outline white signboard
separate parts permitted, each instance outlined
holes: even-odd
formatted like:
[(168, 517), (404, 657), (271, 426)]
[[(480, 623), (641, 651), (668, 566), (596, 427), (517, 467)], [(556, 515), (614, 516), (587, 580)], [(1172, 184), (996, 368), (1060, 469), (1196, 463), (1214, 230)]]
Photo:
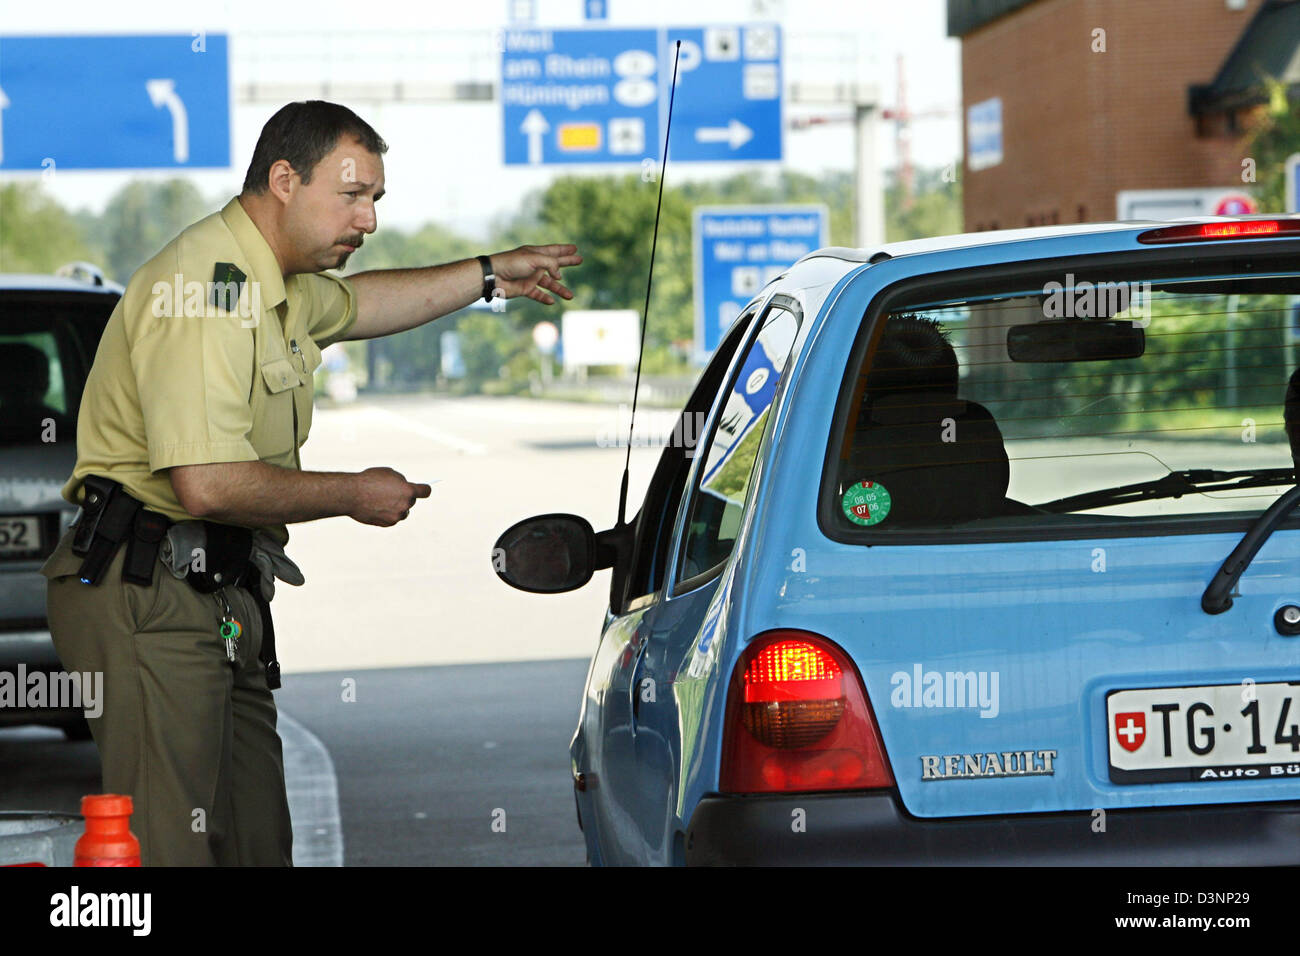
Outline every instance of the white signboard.
[(582, 311), (567, 311), (562, 318), (562, 341), (563, 363), (566, 370), (596, 365), (635, 366), (639, 355), (640, 333), (640, 314), (634, 310), (614, 310)]
[(1131, 190), (1117, 192), (1117, 220), (1164, 220), (1181, 218), (1248, 214), (1258, 211), (1255, 202), (1242, 188), (1228, 187), (1210, 188)]

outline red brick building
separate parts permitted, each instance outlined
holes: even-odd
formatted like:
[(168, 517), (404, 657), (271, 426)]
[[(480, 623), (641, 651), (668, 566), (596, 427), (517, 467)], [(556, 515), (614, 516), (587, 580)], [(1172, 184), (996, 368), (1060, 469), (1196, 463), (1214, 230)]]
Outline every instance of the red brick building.
[(1300, 93), (1300, 0), (948, 0), (948, 33), (962, 39), (963, 114), (965, 119), (964, 217), (967, 230), (1117, 219), (1117, 194), (1125, 190), (1244, 189), (1245, 135), (1263, 98), (1260, 73), (1279, 77)]

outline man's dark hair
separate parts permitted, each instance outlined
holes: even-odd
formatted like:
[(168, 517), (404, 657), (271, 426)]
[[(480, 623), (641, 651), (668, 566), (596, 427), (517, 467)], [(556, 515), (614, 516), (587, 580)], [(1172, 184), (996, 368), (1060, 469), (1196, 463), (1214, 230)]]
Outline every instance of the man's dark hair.
[(274, 114), (262, 128), (243, 186), (244, 192), (260, 194), (267, 190), (271, 165), (282, 159), (287, 160), (304, 184), (309, 183), (315, 167), (337, 144), (345, 134), (354, 137), (370, 152), (381, 155), (387, 151), (387, 145), (371, 126), (346, 107), (326, 101), (313, 100), (287, 104)]

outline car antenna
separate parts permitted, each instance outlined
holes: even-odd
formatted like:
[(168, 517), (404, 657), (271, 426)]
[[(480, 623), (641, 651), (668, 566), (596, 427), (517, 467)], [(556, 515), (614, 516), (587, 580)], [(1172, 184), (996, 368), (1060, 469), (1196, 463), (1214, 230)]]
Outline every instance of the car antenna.
[(658, 194), (652, 238), (652, 246), (647, 281), (647, 288), (643, 313), (637, 366), (624, 471), (621, 484), (617, 526), (621, 528), (626, 524), (625, 517), (629, 481), (631, 448), (644, 349), (653, 275), (653, 270), (669, 147), (673, 104), (681, 42), (677, 40), (674, 49), (674, 62), (664, 141), (663, 160), (660, 171)]

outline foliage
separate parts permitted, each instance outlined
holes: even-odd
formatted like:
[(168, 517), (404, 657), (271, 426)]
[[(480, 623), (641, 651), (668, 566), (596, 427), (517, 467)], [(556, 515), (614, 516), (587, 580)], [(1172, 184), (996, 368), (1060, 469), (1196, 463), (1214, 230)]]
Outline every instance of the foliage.
[(1257, 186), (1255, 190), (1261, 212), (1285, 212), (1285, 162), (1290, 155), (1300, 152), (1300, 99), (1288, 100), (1286, 87), (1281, 81), (1269, 79), (1264, 82), (1270, 96), (1268, 106), (1262, 110), (1262, 117), (1250, 140), (1251, 155), (1256, 161)]
[(945, 178), (945, 170), (916, 170), (914, 193), (911, 203), (907, 202), (897, 176), (892, 173), (887, 179), (885, 195), (886, 240), (890, 242), (955, 234), (963, 232), (963, 213), (960, 180), (960, 165), (953, 167), (953, 174)]
[[(370, 385), (407, 388), (433, 384), (439, 375), (441, 360), (440, 337), (451, 328), (461, 332), (463, 350), (477, 353), (481, 350), (475, 341), (482, 334), (475, 318), (461, 324), (458, 317), (449, 317), (395, 335), (369, 341), (365, 346), (370, 350), (369, 361), (380, 373), (379, 380)], [(376, 269), (415, 268), (465, 259), (481, 251), (474, 243), (431, 222), (413, 233), (391, 228), (382, 228), (366, 238), (361, 248), (350, 259), (345, 271), (349, 275)], [(496, 378), (499, 363), (489, 362), (491, 371), (482, 377)], [(495, 343), (496, 337), (490, 336), (489, 341)]]
[(105, 274), (124, 285), (132, 274), (189, 225), (217, 210), (224, 204), (205, 200), (190, 180), (175, 178), (161, 182), (136, 180), (129, 183), (112, 198), (90, 233), (91, 242), (105, 251)]
[[(524, 198), (517, 214), (498, 224), (487, 244), (473, 242), (431, 222), (415, 232), (381, 227), (348, 262), (347, 275), (372, 269), (421, 267), (526, 244), (575, 242), (585, 261), (564, 275), (576, 298), (557, 309), (522, 298), (511, 300), (505, 313), (469, 309), (410, 331), (364, 344), (375, 385), (409, 387), (433, 384), (440, 376), (442, 332), (457, 331), (467, 374), (461, 387), (474, 392), (503, 377), (510, 381), (497, 387), (516, 391), (537, 372), (539, 359), (531, 339), (532, 328), (542, 320), (556, 322), (566, 309), (630, 309), (643, 314), (659, 182), (639, 174), (562, 176)], [(48, 272), (66, 262), (84, 258), (103, 266), (107, 275), (121, 283), (185, 227), (224, 204), (225, 198), (206, 201), (187, 179), (132, 181), (111, 198), (103, 215), (65, 212), (34, 185), (9, 185), (0, 190), (0, 269)], [(664, 187), (644, 359), (645, 374), (692, 375), (695, 371), (688, 358), (694, 329), (692, 209), (701, 205), (823, 203), (829, 209), (831, 245), (854, 246), (854, 179), (850, 173), (829, 172), (817, 177), (789, 171), (741, 173), (724, 179), (672, 182), (672, 167)], [(956, 231), (960, 226), (960, 191), (956, 183), (943, 182), (938, 171), (918, 172), (916, 200), (906, 209), (896, 184), (886, 194), (887, 235), (891, 240)]]
[(10, 183), (0, 187), (0, 272), (52, 273), (60, 266), (67, 263), (91, 258), (90, 250), (75, 219), (55, 201), (44, 194), (36, 183)]

